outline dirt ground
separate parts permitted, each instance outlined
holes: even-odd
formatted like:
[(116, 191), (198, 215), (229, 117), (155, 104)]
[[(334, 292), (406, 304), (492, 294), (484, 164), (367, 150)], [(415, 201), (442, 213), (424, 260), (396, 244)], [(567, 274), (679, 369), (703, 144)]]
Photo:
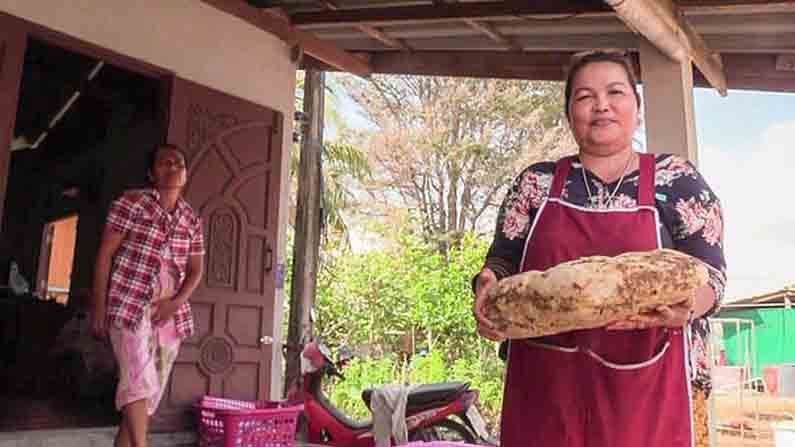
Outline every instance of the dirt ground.
[(775, 397), (746, 390), (741, 397), (736, 391), (715, 396), (716, 421), (718, 428), (718, 447), (782, 447), (775, 446), (772, 424), (778, 421), (791, 420), (795, 417), (795, 398), (787, 398)]

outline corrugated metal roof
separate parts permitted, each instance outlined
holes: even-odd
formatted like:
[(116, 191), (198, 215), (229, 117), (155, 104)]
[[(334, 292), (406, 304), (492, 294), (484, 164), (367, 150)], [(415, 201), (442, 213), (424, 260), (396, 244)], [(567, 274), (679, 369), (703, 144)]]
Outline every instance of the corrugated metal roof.
[(788, 302), (795, 302), (795, 286), (791, 286), (772, 292), (745, 298), (734, 300), (727, 304), (727, 306), (738, 306), (760, 304), (780, 304), (784, 305)]

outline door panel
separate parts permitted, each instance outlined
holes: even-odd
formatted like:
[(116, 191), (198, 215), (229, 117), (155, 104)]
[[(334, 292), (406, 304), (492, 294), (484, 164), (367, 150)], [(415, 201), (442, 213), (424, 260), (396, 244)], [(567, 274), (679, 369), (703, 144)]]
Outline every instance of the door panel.
[(172, 375), (170, 386), (155, 420), (156, 428), (160, 430), (180, 428), (189, 423), (187, 408), (203, 394), (250, 400), (265, 399), (270, 395), (271, 344), (275, 289), (272, 256), (277, 235), (282, 116), (278, 112), (182, 79), (175, 79), (172, 85), (168, 141), (184, 148), (188, 158), (188, 182), (185, 197), (202, 216), (206, 243), (205, 276), (191, 301), (197, 328), (196, 334), (184, 343)]
[(26, 47), (26, 32), (19, 21), (7, 15), (0, 14), (0, 222), (3, 222), (3, 212), (8, 175), (10, 152), (9, 148), (13, 139), (15, 119), (18, 103), (18, 97)]

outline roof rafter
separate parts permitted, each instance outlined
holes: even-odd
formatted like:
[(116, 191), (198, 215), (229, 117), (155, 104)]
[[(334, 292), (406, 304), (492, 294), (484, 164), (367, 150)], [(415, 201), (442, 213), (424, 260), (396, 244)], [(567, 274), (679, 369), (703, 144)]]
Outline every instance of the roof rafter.
[[(466, 24), (473, 29), (489, 37), (493, 41), (509, 50), (519, 51), (523, 51), (523, 47), (501, 33), (492, 25), (488, 23), (472, 19), (462, 19)], [(458, 0), (433, 0), (434, 5), (456, 4)]]
[(588, 13), (609, 13), (613, 10), (599, 0), (573, 0), (562, 2), (555, 0), (539, 0), (531, 2), (524, 0), (506, 0), (502, 2), (474, 2), (451, 4), (440, 4), (417, 6), (378, 7), (316, 12), (298, 12), (291, 15), (291, 22), (297, 26), (321, 24), (325, 27), (332, 26), (349, 26), (361, 23), (374, 24), (383, 24), (412, 21), (478, 19), (532, 15), (552, 15)]
[[(357, 24), (356, 28), (371, 37), (379, 41), (389, 47), (406, 51), (411, 51), (411, 47), (401, 39), (395, 38), (390, 36), (381, 30), (373, 26), (365, 24)], [(326, 8), (333, 11), (339, 10), (339, 6), (332, 0), (321, 0), (320, 3)]]
[(465, 22), (471, 27), (486, 35), (495, 42), (515, 51), (523, 51), (523, 47), (502, 34), (493, 26), (488, 23), (479, 21), (472, 19), (465, 19)]

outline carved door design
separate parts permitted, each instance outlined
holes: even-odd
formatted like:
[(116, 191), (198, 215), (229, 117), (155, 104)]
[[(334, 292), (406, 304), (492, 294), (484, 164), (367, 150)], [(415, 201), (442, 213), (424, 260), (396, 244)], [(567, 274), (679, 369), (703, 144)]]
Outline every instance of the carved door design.
[(207, 254), (205, 258), (205, 273), (200, 287), (191, 299), (197, 334), (184, 342), (155, 423), (158, 429), (183, 428), (190, 420), (186, 411), (203, 394), (250, 400), (268, 398), (271, 373), (271, 344), (275, 288), (275, 244), (277, 233), (283, 117), (280, 113), (209, 88), (178, 78), (172, 82), (168, 140), (187, 151), (188, 171), (187, 201), (202, 215)]
[(3, 211), (8, 175), (10, 153), (9, 148), (13, 137), (19, 90), (26, 47), (26, 32), (18, 20), (4, 14), (0, 14), (0, 222), (3, 222)]

